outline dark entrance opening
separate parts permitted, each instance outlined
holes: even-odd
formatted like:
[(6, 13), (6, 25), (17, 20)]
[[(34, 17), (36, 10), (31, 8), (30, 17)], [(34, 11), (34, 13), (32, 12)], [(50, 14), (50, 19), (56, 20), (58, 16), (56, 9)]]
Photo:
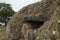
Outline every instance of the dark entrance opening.
[(41, 27), (44, 23), (44, 21), (40, 21), (28, 20), (29, 21), (24, 21), (31, 24), (31, 28), (33, 29), (37, 29)]

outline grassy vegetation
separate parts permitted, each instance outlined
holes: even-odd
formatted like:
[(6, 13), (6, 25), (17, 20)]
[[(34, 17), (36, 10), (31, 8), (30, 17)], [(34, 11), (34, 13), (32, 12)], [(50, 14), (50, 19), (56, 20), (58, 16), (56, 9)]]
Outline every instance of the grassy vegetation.
[(5, 27), (0, 26), (0, 40), (5, 40)]

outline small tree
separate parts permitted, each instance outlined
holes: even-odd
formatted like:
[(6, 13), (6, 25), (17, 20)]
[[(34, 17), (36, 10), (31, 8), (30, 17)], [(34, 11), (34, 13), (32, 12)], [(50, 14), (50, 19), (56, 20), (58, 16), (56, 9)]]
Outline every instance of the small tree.
[(14, 14), (14, 10), (12, 10), (12, 8), (10, 4), (4, 3), (0, 3), (0, 22), (6, 23), (5, 24), (6, 27), (8, 21), (13, 14)]

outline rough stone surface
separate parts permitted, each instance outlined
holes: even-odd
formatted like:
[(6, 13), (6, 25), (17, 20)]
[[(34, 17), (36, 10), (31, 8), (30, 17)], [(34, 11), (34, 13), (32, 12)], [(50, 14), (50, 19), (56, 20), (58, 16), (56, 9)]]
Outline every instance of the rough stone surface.
[[(11, 18), (6, 27), (6, 33), (7, 37), (6, 35), (7, 38), (5, 39), (10, 40), (60, 40), (60, 31), (59, 26), (60, 28), (59, 24), (60, 25), (58, 22), (59, 19), (60, 21), (60, 7), (59, 0), (43, 0), (40, 2), (34, 3), (24, 7), (17, 13)], [(55, 34), (53, 34), (53, 31), (55, 31)]]

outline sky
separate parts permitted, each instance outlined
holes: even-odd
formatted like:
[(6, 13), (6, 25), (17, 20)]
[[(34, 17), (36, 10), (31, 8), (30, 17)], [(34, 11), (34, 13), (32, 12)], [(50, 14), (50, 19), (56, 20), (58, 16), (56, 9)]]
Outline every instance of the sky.
[(18, 12), (19, 10), (25, 6), (28, 6), (26, 5), (31, 4), (42, 0), (0, 0), (0, 2), (3, 2), (11, 4), (11, 8), (12, 7), (14, 11)]

